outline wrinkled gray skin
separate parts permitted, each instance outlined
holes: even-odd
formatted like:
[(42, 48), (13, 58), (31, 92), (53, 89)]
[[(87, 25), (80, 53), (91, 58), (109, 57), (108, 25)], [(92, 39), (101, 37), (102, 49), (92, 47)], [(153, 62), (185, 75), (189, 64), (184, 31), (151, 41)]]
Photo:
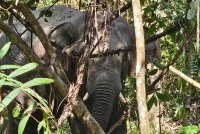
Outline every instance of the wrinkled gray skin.
[[(129, 53), (121, 53), (110, 56), (97, 58), (93, 58), (89, 59), (88, 67), (87, 80), (86, 85), (82, 87), (81, 92), (89, 92), (89, 99), (85, 102), (92, 115), (98, 122), (106, 133), (114, 123), (120, 118), (123, 113), (123, 109), (120, 108), (118, 104), (119, 102), (119, 92), (124, 93), (123, 86), (123, 81), (128, 73), (131, 62), (131, 60), (135, 61), (135, 56), (131, 57)], [(54, 13), (53, 13), (52, 17), (48, 18), (48, 23), (44, 22), (43, 17), (39, 20), (46, 33), (57, 49), (61, 50), (65, 47), (70, 45), (82, 39), (84, 34), (85, 20), (85, 14), (82, 12), (62, 6), (56, 6), (52, 8)], [(106, 41), (101, 41), (99, 45), (92, 54), (97, 54), (100, 52), (108, 50), (114, 50), (126, 48), (131, 46), (133, 42), (134, 36), (134, 32), (130, 26), (123, 18), (119, 17), (112, 22), (107, 29), (108, 35), (104, 37)], [(13, 46), (9, 56), (5, 58), (1, 64), (8, 63), (14, 63), (21, 64), (25, 62), (25, 59), (22, 53), (14, 46)], [(70, 57), (66, 59), (60, 59), (67, 74), (70, 80), (74, 83), (75, 69), (76, 65), (75, 60)], [(45, 59), (45, 52), (39, 40), (34, 37), (33, 40), (33, 48), (35, 52), (40, 56), (38, 57)], [(156, 50), (155, 43), (150, 43), (146, 48), (146, 52), (151, 51), (148, 56), (151, 59), (156, 56)], [(126, 126), (124, 121), (123, 124), (116, 129), (113, 133), (116, 134), (122, 134), (126, 133)], [(81, 130), (71, 130), (75, 133), (87, 133), (83, 126), (79, 124)], [(30, 45), (30, 33), (27, 32), (23, 37)], [(97, 16), (99, 24), (104, 21), (102, 14)], [(1, 42), (6, 38), (1, 34), (0, 34), (0, 45), (5, 44)], [(21, 26), (18, 25), (19, 33), (23, 31)], [(49, 32), (55, 27), (56, 27), (53, 32)], [(99, 34), (102, 35), (102, 31), (99, 31)], [(78, 47), (77, 50), (81, 50), (81, 47)], [(36, 11), (36, 17), (38, 14)], [(66, 61), (68, 62), (66, 65)]]

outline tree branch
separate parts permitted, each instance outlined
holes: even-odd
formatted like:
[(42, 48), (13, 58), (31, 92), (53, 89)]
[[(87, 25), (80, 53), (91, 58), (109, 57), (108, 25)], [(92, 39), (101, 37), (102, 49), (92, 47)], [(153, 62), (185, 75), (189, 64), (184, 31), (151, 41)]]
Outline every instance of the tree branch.
[(197, 82), (183, 73), (172, 66), (169, 66), (169, 70), (180, 77), (181, 78), (189, 83), (193, 86), (199, 89), (197, 90), (200, 90), (200, 83)]
[(177, 31), (181, 29), (184, 24), (185, 26), (185, 21), (187, 20), (183, 19), (180, 21), (175, 22), (175, 24), (174, 25), (167, 28), (165, 29), (167, 30), (165, 30), (161, 33), (153, 35), (146, 39), (145, 42), (146, 44), (151, 42), (155, 41), (160, 38), (167, 35)]

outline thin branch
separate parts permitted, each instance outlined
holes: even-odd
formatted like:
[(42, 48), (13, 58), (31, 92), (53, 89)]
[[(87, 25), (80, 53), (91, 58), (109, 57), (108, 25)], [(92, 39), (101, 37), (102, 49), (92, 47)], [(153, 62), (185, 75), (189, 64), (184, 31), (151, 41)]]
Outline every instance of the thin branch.
[(189, 83), (195, 87), (199, 90), (200, 90), (200, 83), (197, 82), (183, 73), (172, 66), (169, 66), (169, 70), (180, 77), (181, 78)]
[(164, 36), (168, 35), (172, 33), (180, 30), (183, 26), (184, 25), (185, 25), (186, 20), (184, 19), (176, 22), (175, 23), (174, 25), (167, 28), (166, 27), (166, 31), (165, 29), (162, 33), (156, 34), (146, 39), (145, 42), (146, 44), (157, 40), (158, 39)]

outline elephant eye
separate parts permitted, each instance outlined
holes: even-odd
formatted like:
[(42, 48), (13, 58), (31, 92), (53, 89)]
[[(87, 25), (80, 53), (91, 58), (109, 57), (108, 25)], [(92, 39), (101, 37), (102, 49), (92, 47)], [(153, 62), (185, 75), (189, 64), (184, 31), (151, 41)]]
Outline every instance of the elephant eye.
[(51, 40), (50, 43), (51, 41), (52, 46), (56, 48), (58, 50), (62, 51), (63, 48), (54, 41)]

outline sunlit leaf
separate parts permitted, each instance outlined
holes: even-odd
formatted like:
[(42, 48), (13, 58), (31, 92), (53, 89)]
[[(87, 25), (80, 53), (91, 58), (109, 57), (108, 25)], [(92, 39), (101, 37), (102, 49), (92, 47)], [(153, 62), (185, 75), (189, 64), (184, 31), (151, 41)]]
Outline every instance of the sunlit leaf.
[(0, 73), (0, 78), (6, 78), (8, 76), (6, 74)]
[(45, 78), (34, 78), (34, 79), (27, 82), (22, 85), (22, 88), (26, 88), (34, 86), (42, 85), (47, 84), (51, 84), (49, 83), (55, 82), (51, 79)]
[(14, 100), (15, 98), (21, 91), (20, 89), (15, 89), (9, 93), (0, 103), (0, 112), (6, 108), (10, 103), (10, 102)]
[(11, 44), (11, 42), (9, 42), (5, 44), (4, 47), (1, 48), (0, 53), (0, 60), (5, 56), (9, 49)]
[(1, 65), (0, 68), (0, 70), (11, 69), (16, 69), (20, 67), (19, 65)]
[(37, 63), (29, 63), (17, 69), (8, 75), (9, 78), (12, 78), (20, 75), (32, 70), (36, 68), (38, 65)]
[(34, 103), (30, 105), (24, 112), (19, 123), (18, 130), (18, 134), (23, 134), (23, 132), (24, 130), (28, 120), (31, 114), (31, 113), (34, 109), (35, 107), (36, 109), (37, 103)]
[(15, 106), (12, 111), (12, 116), (14, 117), (18, 117), (20, 114), (21, 110), (21, 106), (19, 104)]
[(19, 85), (18, 84), (11, 81), (7, 81), (6, 79), (1, 79), (0, 82), (0, 87), (3, 86), (9, 86), (17, 88), (21, 86)]
[(197, 134), (199, 130), (198, 127), (199, 126), (192, 125), (191, 126), (187, 126), (185, 127), (179, 128), (178, 132), (182, 134)]

